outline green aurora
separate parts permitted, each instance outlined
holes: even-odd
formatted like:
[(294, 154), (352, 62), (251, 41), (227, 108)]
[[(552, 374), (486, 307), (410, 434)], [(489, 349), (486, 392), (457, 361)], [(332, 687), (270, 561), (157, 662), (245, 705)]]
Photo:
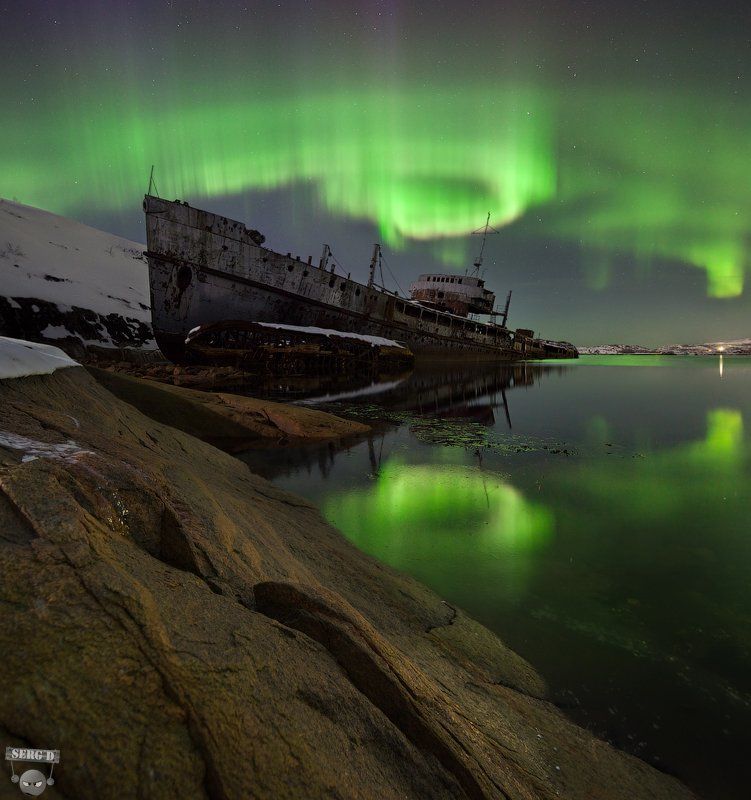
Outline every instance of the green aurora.
[[(720, 329), (719, 315), (726, 311), (735, 335), (744, 335), (745, 303), (711, 303), (705, 298), (741, 298), (751, 258), (751, 110), (744, 82), (749, 59), (744, 20), (702, 9), (676, 14), (672, 8), (619, 6), (576, 7), (530, 2), (465, 5), (377, 0), (347, 4), (181, 2), (109, 4), (80, 0), (61, 5), (33, 0), (5, 9), (6, 75), (0, 87), (4, 115), (0, 153), (0, 195), (136, 235), (140, 202), (153, 163), (160, 194), (219, 209), (253, 224), (268, 201), (265, 232), (289, 238), (289, 216), (299, 213), (302, 246), (318, 229), (359, 253), (372, 225), (387, 248), (406, 254), (401, 273), (413, 275), (413, 260), (437, 260), (453, 269), (466, 269), (478, 243), (466, 236), (483, 222), (487, 211), (503, 235), (492, 246), (506, 258), (495, 277), (510, 280), (526, 317), (535, 308), (537, 326), (565, 322), (583, 332), (611, 327), (612, 313), (596, 310), (580, 290), (609, 290), (629, 331), (628, 308), (681, 281), (691, 307), (675, 308), (659, 335), (675, 328)], [(559, 301), (585, 304), (561, 317)]]
[(72, 216), (94, 203), (98, 208), (122, 211), (135, 206), (152, 162), (157, 164), (158, 185), (165, 194), (193, 200), (300, 185), (311, 186), (318, 204), (333, 215), (376, 222), (384, 242), (394, 249), (411, 240), (436, 241), (435, 253), (448, 264), (466, 263), (465, 243), (458, 239), (473, 230), (489, 209), (493, 223), (520, 237), (545, 236), (584, 246), (596, 265), (590, 279), (595, 287), (607, 285), (610, 254), (628, 254), (641, 264), (659, 256), (706, 270), (708, 293), (716, 298), (741, 295), (749, 263), (748, 238), (751, 213), (751, 159), (745, 158), (751, 127), (751, 110), (739, 124), (718, 102), (698, 109), (692, 97), (655, 100), (635, 94), (584, 92), (570, 98), (530, 86), (510, 85), (462, 91), (340, 91), (336, 94), (259, 101), (253, 98), (211, 99), (198, 105), (179, 99), (153, 112), (133, 99), (131, 110), (123, 107), (123, 99), (78, 103), (75, 118), (51, 102), (47, 113), (67, 124), (39, 126), (36, 107), (14, 117), (4, 135), (11, 143), (1, 158), (4, 194)]

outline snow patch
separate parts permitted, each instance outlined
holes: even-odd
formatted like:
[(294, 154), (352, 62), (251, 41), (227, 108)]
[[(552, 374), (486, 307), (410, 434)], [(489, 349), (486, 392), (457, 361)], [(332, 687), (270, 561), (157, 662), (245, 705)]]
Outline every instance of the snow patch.
[(79, 366), (77, 362), (72, 359), (61, 350), (53, 346), (4, 337), (0, 337), (0, 379), (14, 378), (38, 374), (49, 374), (60, 368)]
[(314, 334), (362, 340), (378, 346), (394, 347), (404, 349), (405, 346), (394, 340), (375, 336), (315, 327), (308, 327), (274, 323), (256, 322), (260, 326), (283, 330), (287, 330), (301, 333)]
[(46, 339), (57, 339), (69, 337), (73, 335), (65, 326), (57, 326), (49, 325), (40, 332), (41, 336)]
[[(253, 324), (264, 327), (304, 334), (312, 334), (360, 340), (365, 341), (373, 345), (405, 349), (404, 345), (394, 340), (376, 336), (360, 334), (352, 332), (341, 331), (330, 329), (325, 329), (309, 326), (299, 326), (277, 323), (259, 322), (253, 321)], [(200, 331), (203, 326), (198, 326), (191, 329), (186, 340), (186, 344), (189, 343), (190, 338)]]
[(83, 454), (92, 454), (92, 451), (82, 449), (75, 441), (69, 440), (63, 443), (48, 443), (42, 442), (10, 432), (0, 430), (0, 447), (23, 451), (22, 462), (27, 462), (42, 458), (47, 458), (61, 460), (72, 460)]

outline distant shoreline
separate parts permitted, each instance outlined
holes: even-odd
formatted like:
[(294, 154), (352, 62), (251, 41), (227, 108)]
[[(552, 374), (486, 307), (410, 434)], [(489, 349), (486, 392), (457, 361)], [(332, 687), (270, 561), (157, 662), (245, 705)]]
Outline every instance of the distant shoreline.
[(637, 345), (614, 344), (587, 346), (578, 347), (579, 353), (583, 355), (703, 355), (707, 356), (726, 355), (751, 355), (751, 340), (737, 340), (735, 341), (699, 344), (691, 345), (686, 344), (655, 347), (645, 347)]

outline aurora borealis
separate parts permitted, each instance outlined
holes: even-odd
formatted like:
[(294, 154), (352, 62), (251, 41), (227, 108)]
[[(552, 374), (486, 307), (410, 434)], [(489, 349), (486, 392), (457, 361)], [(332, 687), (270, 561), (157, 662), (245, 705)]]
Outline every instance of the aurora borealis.
[(153, 162), (160, 193), (232, 215), (264, 231), (272, 247), (309, 254), (325, 239), (356, 277), (364, 275), (371, 241), (382, 240), (402, 287), (420, 271), (444, 266), (460, 271), (470, 263), (478, 241), (469, 236), (489, 212), (500, 232), (487, 247), (487, 280), (501, 293), (514, 288), (513, 322), (582, 343), (617, 340), (650, 343), (748, 337), (751, 212), (751, 115), (746, 78), (749, 56), (744, 10), (709, 10), (695, 3), (654, 3), (640, 10), (627, 4), (477, 4), (384, 2), (352, 3), (119, 2), (109, 5), (79, 0), (66, 3), (30, 2), (4, 9), (6, 53), (12, 53), (0, 93), (7, 116), (1, 132), (0, 194), (143, 240), (140, 200)]

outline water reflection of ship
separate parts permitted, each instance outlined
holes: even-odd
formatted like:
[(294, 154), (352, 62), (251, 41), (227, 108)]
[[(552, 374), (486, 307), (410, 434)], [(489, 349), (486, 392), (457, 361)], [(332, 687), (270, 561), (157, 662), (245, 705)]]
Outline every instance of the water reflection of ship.
[(487, 425), (495, 424), (495, 411), (502, 407), (509, 427), (511, 423), (506, 391), (516, 387), (532, 385), (541, 374), (540, 369), (526, 363), (497, 365), (493, 368), (458, 369), (438, 372), (426, 370), (414, 370), (407, 380), (377, 398), (380, 403), (391, 410), (451, 418), (472, 419)]
[[(424, 364), (405, 376), (337, 393), (301, 401), (345, 415), (365, 405), (376, 407), (368, 412), (368, 421), (377, 421), (378, 411), (402, 413), (408, 419), (410, 415), (448, 419), (465, 419), (488, 426), (495, 425), (497, 411), (502, 408), (506, 425), (511, 428), (511, 412), (507, 395), (517, 388), (534, 386), (546, 375), (563, 372), (571, 367), (563, 364), (547, 365), (518, 363), (435, 370)], [(377, 426), (366, 436), (338, 445), (328, 443), (293, 449), (264, 450), (262, 455), (250, 452), (243, 456), (253, 469), (268, 478), (292, 474), (301, 468), (309, 472), (317, 468), (323, 477), (327, 477), (339, 452), (367, 440), (372, 468), (377, 473), (387, 432), (384, 426)]]
[(371, 386), (367, 392), (354, 392), (350, 395), (326, 398), (330, 402), (358, 404), (364, 402), (374, 403), (390, 411), (451, 418), (471, 419), (489, 426), (496, 423), (496, 410), (502, 409), (509, 429), (511, 425), (511, 417), (506, 392), (521, 386), (531, 386), (552, 370), (557, 372), (569, 368), (563, 365), (544, 366), (527, 363), (516, 363), (488, 366), (477, 365), (470, 367), (437, 370), (425, 365), (419, 366), (403, 380), (382, 384), (380, 392), (378, 384)]
[(540, 379), (542, 375), (565, 370), (570, 367), (562, 363), (543, 365), (526, 362), (495, 364), (473, 364), (468, 366), (436, 367), (428, 363), (418, 364), (415, 369), (399, 373), (368, 376), (356, 374), (292, 375), (271, 375), (255, 376), (237, 389), (259, 397), (311, 405), (372, 403), (391, 410), (454, 417), (472, 418), (490, 425), (494, 424), (495, 418), (493, 410), (505, 405), (505, 392), (519, 386), (530, 386)]
[(395, 374), (380, 374), (376, 376), (355, 374), (344, 375), (337, 373), (314, 375), (268, 375), (254, 376), (245, 380), (242, 385), (235, 387), (236, 391), (259, 397), (287, 402), (306, 401), (310, 403), (327, 402), (355, 397), (361, 394), (377, 394), (384, 388), (407, 379), (410, 374), (409, 370)]

